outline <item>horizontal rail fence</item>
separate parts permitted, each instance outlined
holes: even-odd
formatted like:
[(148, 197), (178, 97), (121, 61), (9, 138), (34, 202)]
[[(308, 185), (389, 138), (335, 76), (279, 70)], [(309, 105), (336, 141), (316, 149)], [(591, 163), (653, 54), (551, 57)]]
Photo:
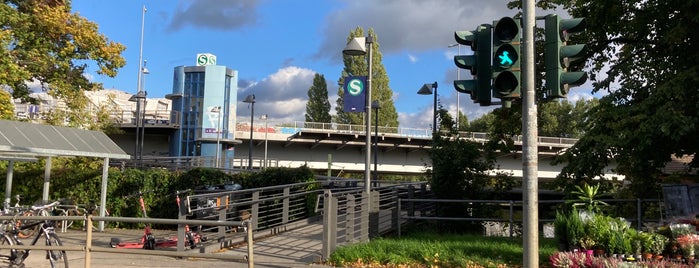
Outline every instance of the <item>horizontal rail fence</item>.
[[(496, 223), (496, 228), (506, 228), (510, 237), (517, 235), (517, 231), (522, 223), (523, 200), (463, 200), (407, 198), (398, 200), (399, 218), (398, 235), (401, 236), (401, 226), (418, 221), (462, 221), (479, 222), (483, 224)], [(600, 199), (610, 205), (601, 208), (604, 213), (617, 217), (623, 217), (639, 230), (643, 230), (646, 224), (662, 223), (666, 221), (663, 217), (663, 200), (659, 199)], [(438, 216), (436, 210), (443, 204), (461, 204), (466, 206), (465, 212), (469, 213), (473, 206), (484, 205), (496, 210), (498, 216), (490, 217), (479, 217), (475, 215), (465, 215), (461, 217), (448, 217)], [(539, 200), (539, 230), (544, 230), (544, 225), (554, 222), (556, 209), (565, 206), (571, 206), (564, 200)], [(485, 235), (490, 234), (487, 229)]]
[(400, 198), (432, 197), (425, 182), (408, 183), (402, 182), (382, 182), (373, 186), (370, 199), (364, 191), (363, 187), (355, 187), (331, 189), (325, 189), (319, 200), (319, 209), (323, 214), (323, 244), (321, 254), (322, 258), (327, 260), (332, 252), (339, 246), (369, 241), (369, 237), (374, 237), (395, 231), (399, 225), (398, 206)]
[[(65, 221), (63, 220), (76, 221), (85, 221), (85, 245), (66, 245), (58, 246), (36, 245), (24, 244), (26, 245), (0, 245), (0, 249), (20, 249), (43, 250), (57, 250), (73, 252), (84, 252), (85, 261), (83, 266), (87, 268), (91, 267), (92, 260), (91, 253), (96, 252), (124, 254), (169, 256), (174, 257), (187, 257), (232, 260), (248, 263), (248, 267), (254, 267), (254, 242), (252, 232), (248, 232), (246, 236), (247, 246), (247, 256), (228, 254), (205, 253), (198, 251), (184, 251), (184, 244), (186, 240), (184, 237), (185, 229), (184, 225), (191, 225), (233, 227), (245, 226), (250, 229), (251, 221), (232, 221), (188, 220), (153, 218), (111, 217), (101, 217), (88, 215), (86, 216), (0, 216), (0, 220), (6, 225), (8, 221), (23, 220), (29, 220), (33, 221), (42, 220)], [(165, 250), (125, 249), (106, 247), (99, 247), (93, 246), (93, 230), (94, 222), (100, 221), (114, 222), (149, 223), (153, 224), (178, 225), (178, 232), (177, 251)], [(61, 232), (56, 233), (60, 238)], [(34, 254), (43, 254), (41, 251)]]
[[(323, 194), (323, 189), (358, 189), (363, 186), (360, 180), (320, 177), (317, 181), (231, 191), (203, 191), (187, 197), (185, 206), (191, 218), (202, 219), (229, 220), (236, 221), (251, 220), (254, 231), (270, 230), (271, 234), (288, 229), (287, 225), (291, 223), (312, 220), (318, 210), (320, 200), (317, 197)], [(223, 237), (239, 230), (218, 228), (218, 236)]]

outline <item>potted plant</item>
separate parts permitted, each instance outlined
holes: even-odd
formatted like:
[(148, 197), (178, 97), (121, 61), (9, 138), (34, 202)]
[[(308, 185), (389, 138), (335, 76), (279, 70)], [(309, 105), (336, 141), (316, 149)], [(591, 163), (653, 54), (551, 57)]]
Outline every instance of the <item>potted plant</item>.
[(596, 243), (592, 238), (592, 237), (588, 235), (584, 235), (580, 238), (579, 243), (579, 244), (583, 250), (584, 250), (587, 255), (592, 255), (593, 253), (593, 249), (596, 244)]
[(656, 256), (656, 259), (662, 259), (662, 254), (666, 247), (669, 241), (669, 238), (659, 233), (650, 233), (651, 240), (651, 244), (649, 247), (650, 252)]
[(579, 247), (579, 241), (585, 232), (583, 223), (577, 210), (573, 209), (568, 215), (566, 222), (567, 236), (568, 242), (571, 250)]
[(634, 249), (633, 245), (634, 245), (635, 230), (633, 229), (626, 229), (624, 233), (622, 235), (622, 241), (621, 248), (626, 260), (630, 260), (631, 261), (635, 260), (633, 253), (634, 253)]
[(568, 246), (569, 244), (567, 234), (568, 234), (567, 225), (567, 217), (565, 213), (558, 211), (556, 211), (554, 222), (554, 235), (557, 242), (559, 251), (566, 251), (569, 249)]
[(638, 240), (640, 244), (641, 251), (643, 254), (643, 259), (649, 260), (653, 258), (653, 233), (643, 232), (638, 232)]
[(595, 256), (604, 256), (605, 250), (609, 248), (610, 241), (612, 236), (610, 220), (611, 218), (607, 216), (600, 214), (595, 214), (586, 224), (586, 233), (589, 234), (596, 243), (595, 248)]

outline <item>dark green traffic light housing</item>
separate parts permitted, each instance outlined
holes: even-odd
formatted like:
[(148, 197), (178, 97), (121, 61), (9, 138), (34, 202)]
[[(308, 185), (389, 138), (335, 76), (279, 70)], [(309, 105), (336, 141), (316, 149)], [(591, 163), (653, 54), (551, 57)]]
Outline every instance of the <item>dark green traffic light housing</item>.
[(493, 40), (492, 41), (493, 59), (492, 67), (494, 80), (492, 89), (494, 97), (504, 100), (518, 98), (520, 97), (520, 75), (521, 71), (520, 64), (520, 49), (521, 39), (520, 22), (510, 17), (504, 17), (499, 20), (494, 22)]
[(560, 19), (556, 14), (550, 14), (545, 17), (545, 94), (547, 99), (562, 98), (566, 98), (570, 88), (584, 84), (587, 79), (587, 73), (579, 71), (572, 72), (569, 68), (571, 62), (583, 59), (586, 45), (580, 44), (568, 45), (569, 34), (579, 33), (585, 30), (585, 20), (581, 18), (565, 19)]
[(455, 31), (455, 39), (459, 44), (470, 46), (474, 53), (473, 55), (458, 55), (454, 57), (454, 61), (457, 67), (465, 69), (469, 69), (473, 79), (469, 80), (454, 80), (454, 87), (458, 92), (470, 94), (472, 100), (482, 106), (487, 106), (491, 104), (491, 82), (492, 78), (491, 59), (492, 48), (490, 44), (492, 37), (491, 30), (492, 26), (488, 24), (479, 25), (474, 31)]

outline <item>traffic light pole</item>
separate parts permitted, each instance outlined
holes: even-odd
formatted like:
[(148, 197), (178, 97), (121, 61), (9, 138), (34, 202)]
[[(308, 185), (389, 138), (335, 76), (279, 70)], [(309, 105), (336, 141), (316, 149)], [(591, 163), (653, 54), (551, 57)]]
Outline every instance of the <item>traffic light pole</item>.
[(538, 208), (538, 144), (537, 108), (535, 100), (536, 96), (534, 77), (535, 73), (534, 54), (535, 10), (535, 0), (522, 0), (523, 14), (522, 28), (523, 32), (521, 48), (522, 52), (521, 75), (522, 85), (521, 89), (522, 97), (522, 116), (523, 142), (522, 146), (523, 164), (523, 204), (524, 208), (523, 219), (523, 267), (528, 268), (538, 267), (539, 263)]

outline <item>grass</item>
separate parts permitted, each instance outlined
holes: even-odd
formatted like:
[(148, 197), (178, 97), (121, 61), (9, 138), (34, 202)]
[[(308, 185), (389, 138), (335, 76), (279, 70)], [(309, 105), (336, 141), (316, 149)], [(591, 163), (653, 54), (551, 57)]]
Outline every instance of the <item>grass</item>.
[[(340, 247), (330, 256), (329, 263), (335, 266), (346, 267), (522, 267), (523, 261), (522, 238), (486, 237), (481, 235), (416, 233), (398, 238), (377, 238), (365, 244), (357, 244)], [(548, 257), (556, 251), (556, 244), (554, 240), (539, 238), (539, 262), (544, 266), (548, 261)]]

